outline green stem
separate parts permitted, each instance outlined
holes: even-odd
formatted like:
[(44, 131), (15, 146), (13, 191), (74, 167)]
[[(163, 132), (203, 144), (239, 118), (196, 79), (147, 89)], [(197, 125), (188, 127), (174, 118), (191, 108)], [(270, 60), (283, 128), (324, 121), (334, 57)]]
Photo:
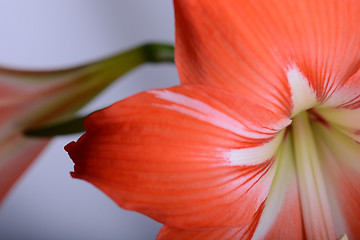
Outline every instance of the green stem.
[[(126, 73), (145, 63), (174, 62), (174, 48), (172, 45), (156, 43), (148, 43), (119, 54), (104, 60), (73, 69), (75, 71), (81, 71), (83, 75), (77, 81), (96, 81), (98, 87), (95, 95), (111, 83)], [(80, 117), (76, 117), (67, 121), (55, 124), (43, 126), (35, 129), (28, 129), (24, 131), (24, 135), (32, 137), (49, 137), (53, 136), (83, 132), (84, 128), (83, 122), (86, 117), (82, 116)], [(87, 101), (91, 99), (84, 99)]]
[(72, 134), (82, 132), (86, 131), (85, 130), (84, 124), (85, 118), (88, 116), (84, 116), (82, 117), (77, 117), (61, 123), (55, 125), (51, 125), (39, 128), (29, 130), (24, 132), (26, 136), (33, 137), (50, 137), (60, 135)]

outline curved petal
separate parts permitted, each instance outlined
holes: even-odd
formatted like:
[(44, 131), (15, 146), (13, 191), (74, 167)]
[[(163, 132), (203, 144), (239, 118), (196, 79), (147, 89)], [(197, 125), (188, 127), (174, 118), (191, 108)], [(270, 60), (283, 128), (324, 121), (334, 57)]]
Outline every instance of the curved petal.
[(276, 157), (276, 172), (270, 190), (269, 195), (265, 203), (264, 208), (259, 221), (254, 232), (253, 239), (300, 239), (306, 239), (302, 216), (302, 208), (299, 194), (299, 190), (296, 173), (294, 157), (292, 133), (288, 133), (285, 138), (283, 143), (280, 147)]
[(240, 227), (236, 228), (226, 228), (208, 229), (202, 230), (200, 229), (196, 230), (192, 230), (175, 228), (165, 225), (161, 229), (157, 236), (156, 240), (201, 240), (205, 239), (210, 240), (227, 240), (240, 239), (244, 240), (248, 239), (252, 239), (254, 233), (263, 209), (263, 205), (261, 205), (254, 215), (254, 216), (250, 223)]
[(286, 75), (289, 70), (295, 67), (308, 79), (311, 86), (315, 91), (320, 102), (325, 101), (354, 74), (358, 71), (360, 64), (360, 15), (360, 2), (352, 0), (301, 0), (287, 1), (265, 0), (256, 1), (246, 0), (215, 1), (199, 0), (175, 0), (176, 26), (176, 61), (181, 81), (185, 83), (199, 83), (223, 88), (249, 97), (258, 103), (276, 112), (291, 114), (291, 93)]
[(356, 141), (360, 143), (360, 108), (355, 109), (339, 108), (319, 108), (315, 110), (321, 118), (323, 118), (327, 123), (331, 124), (328, 126), (337, 129), (350, 137)]
[[(198, 86), (183, 86), (160, 90), (152, 90), (138, 94), (90, 116), (85, 122), (86, 132), (76, 143), (71, 143), (65, 147), (75, 164), (74, 177), (84, 179), (94, 184), (116, 201), (122, 207), (141, 212), (165, 224), (182, 228), (213, 227), (225, 226), (230, 227), (238, 226), (248, 223), (266, 198), (273, 174), (272, 159), (266, 155), (259, 157), (252, 163), (248, 161), (248, 154), (252, 154), (251, 148), (271, 144), (280, 129), (289, 124), (289, 120), (228, 92), (211, 88)], [(239, 151), (243, 150), (245, 160), (233, 162), (235, 149)], [(240, 153), (236, 158), (241, 158)]]
[(306, 239), (305, 232), (302, 220), (301, 208), (299, 194), (294, 166), (292, 144), (291, 136), (287, 136), (284, 144), (278, 152), (276, 162), (276, 171), (269, 195), (266, 200), (255, 214), (250, 224), (245, 225), (237, 228), (224, 228), (201, 230), (190, 230), (178, 229), (167, 226), (163, 226), (157, 237), (158, 240), (165, 239), (232, 239)]
[(360, 70), (358, 70), (355, 74), (348, 79), (344, 84), (338, 86), (336, 90), (329, 97), (325, 102), (323, 105), (327, 107), (343, 108), (348, 109), (354, 110), (360, 108)]
[[(280, 199), (281, 203), (281, 207), (275, 215), (270, 215), (272, 222), (265, 222), (266, 220), (264, 217), (264, 221), (260, 220), (260, 222), (256, 230), (258, 231), (255, 233), (263, 237), (259, 239), (266, 239), (270, 240), (275, 239), (286, 239), (301, 240), (306, 238), (301, 211), (301, 206), (299, 198), (299, 194), (297, 184), (293, 178), (289, 184), (286, 189), (286, 193), (283, 199)], [(270, 204), (266, 204), (268, 209), (271, 211), (274, 211), (270, 208), (275, 205)], [(279, 206), (279, 203), (275, 204)], [(264, 215), (268, 213), (264, 213)]]
[(317, 127), (319, 135), (317, 141), (323, 161), (323, 168), (325, 174), (329, 199), (332, 209), (332, 214), (334, 221), (337, 237), (345, 234), (351, 239), (360, 239), (360, 221), (359, 217), (360, 213), (360, 190), (360, 151), (359, 144), (355, 142), (350, 138), (339, 131), (332, 129), (327, 129), (321, 126)]

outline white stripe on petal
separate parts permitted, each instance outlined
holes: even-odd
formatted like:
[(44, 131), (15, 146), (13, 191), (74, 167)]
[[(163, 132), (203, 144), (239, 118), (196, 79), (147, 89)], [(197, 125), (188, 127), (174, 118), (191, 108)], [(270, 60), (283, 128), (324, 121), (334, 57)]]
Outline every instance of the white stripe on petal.
[(247, 165), (254, 165), (259, 164), (274, 157), (277, 151), (279, 146), (281, 143), (283, 139), (285, 130), (282, 131), (282, 132), (278, 134), (275, 138), (268, 142), (260, 146), (250, 148), (234, 149), (232, 150), (228, 153), (226, 153), (226, 157), (230, 160), (230, 165), (234, 166)]
[(358, 73), (354, 75), (348, 80), (347, 80), (345, 84), (337, 86), (336, 88), (328, 97), (322, 104), (325, 107), (351, 108), (356, 108), (359, 106), (360, 96), (359, 90), (360, 88), (359, 76), (360, 72), (356, 72)]
[(265, 239), (268, 232), (273, 227), (282, 208), (287, 195), (297, 191), (297, 190), (291, 188), (296, 188), (296, 179), (294, 161), (294, 156), (291, 139), (291, 135), (288, 135), (284, 143), (280, 148), (276, 160), (276, 165), (272, 166), (277, 169), (266, 201), (264, 210), (263, 211), (258, 225), (252, 239)]
[(313, 89), (310, 87), (308, 79), (302, 74), (296, 65), (291, 66), (288, 70), (287, 68), (286, 74), (291, 90), (293, 107), (292, 116), (294, 116), (300, 112), (311, 108), (316, 105), (317, 101), (316, 100), (316, 95)]
[(254, 139), (259, 139), (268, 138), (291, 123), (291, 120), (285, 119), (267, 128), (263, 128), (257, 127), (243, 119), (246, 123), (246, 126), (235, 119), (218, 110), (207, 104), (197, 99), (186, 96), (182, 94), (173, 92), (166, 90), (151, 90), (147, 92), (154, 94), (157, 98), (165, 100), (170, 102), (172, 104), (155, 104), (161, 107), (173, 110), (192, 117), (199, 120), (206, 122), (213, 125), (230, 131), (244, 137)]

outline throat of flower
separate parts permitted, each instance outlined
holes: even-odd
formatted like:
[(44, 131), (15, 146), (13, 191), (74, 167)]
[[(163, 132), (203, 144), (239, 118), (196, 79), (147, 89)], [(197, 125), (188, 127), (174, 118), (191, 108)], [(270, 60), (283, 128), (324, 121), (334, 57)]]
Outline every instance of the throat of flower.
[(300, 112), (304, 111), (313, 107), (317, 104), (316, 95), (314, 91), (310, 86), (308, 79), (302, 74), (297, 66), (293, 65), (286, 70), (286, 74), (287, 78), (291, 91), (292, 98), (293, 108), (291, 116), (293, 117), (300, 113)]
[[(292, 144), (294, 155), (295, 169), (298, 181), (298, 185), (300, 193), (300, 198), (302, 209), (302, 213), (304, 221), (304, 226), (306, 230), (308, 237), (312, 239), (332, 239), (335, 235), (332, 222), (329, 204), (326, 192), (326, 188), (322, 172), (320, 157), (317, 151), (313, 127), (310, 121), (310, 117), (308, 112), (301, 112), (293, 118), (291, 129)], [(311, 235), (315, 233), (317, 235)]]

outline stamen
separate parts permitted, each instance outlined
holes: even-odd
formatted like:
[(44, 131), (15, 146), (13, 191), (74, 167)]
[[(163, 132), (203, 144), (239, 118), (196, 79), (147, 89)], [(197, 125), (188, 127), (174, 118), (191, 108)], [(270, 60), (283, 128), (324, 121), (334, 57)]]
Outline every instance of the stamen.
[(312, 129), (310, 123), (309, 114), (306, 112), (302, 112), (293, 119), (292, 127), (296, 169), (300, 191), (302, 210), (306, 232), (309, 239), (334, 239), (336, 235), (333, 228), (333, 224), (330, 213), (329, 203), (327, 197), (326, 188), (322, 174), (319, 156), (317, 151)]
[(331, 128), (331, 126), (327, 120), (316, 110), (316, 109), (312, 108), (307, 111), (309, 114), (310, 119), (313, 121), (319, 122), (320, 123), (329, 129)]

